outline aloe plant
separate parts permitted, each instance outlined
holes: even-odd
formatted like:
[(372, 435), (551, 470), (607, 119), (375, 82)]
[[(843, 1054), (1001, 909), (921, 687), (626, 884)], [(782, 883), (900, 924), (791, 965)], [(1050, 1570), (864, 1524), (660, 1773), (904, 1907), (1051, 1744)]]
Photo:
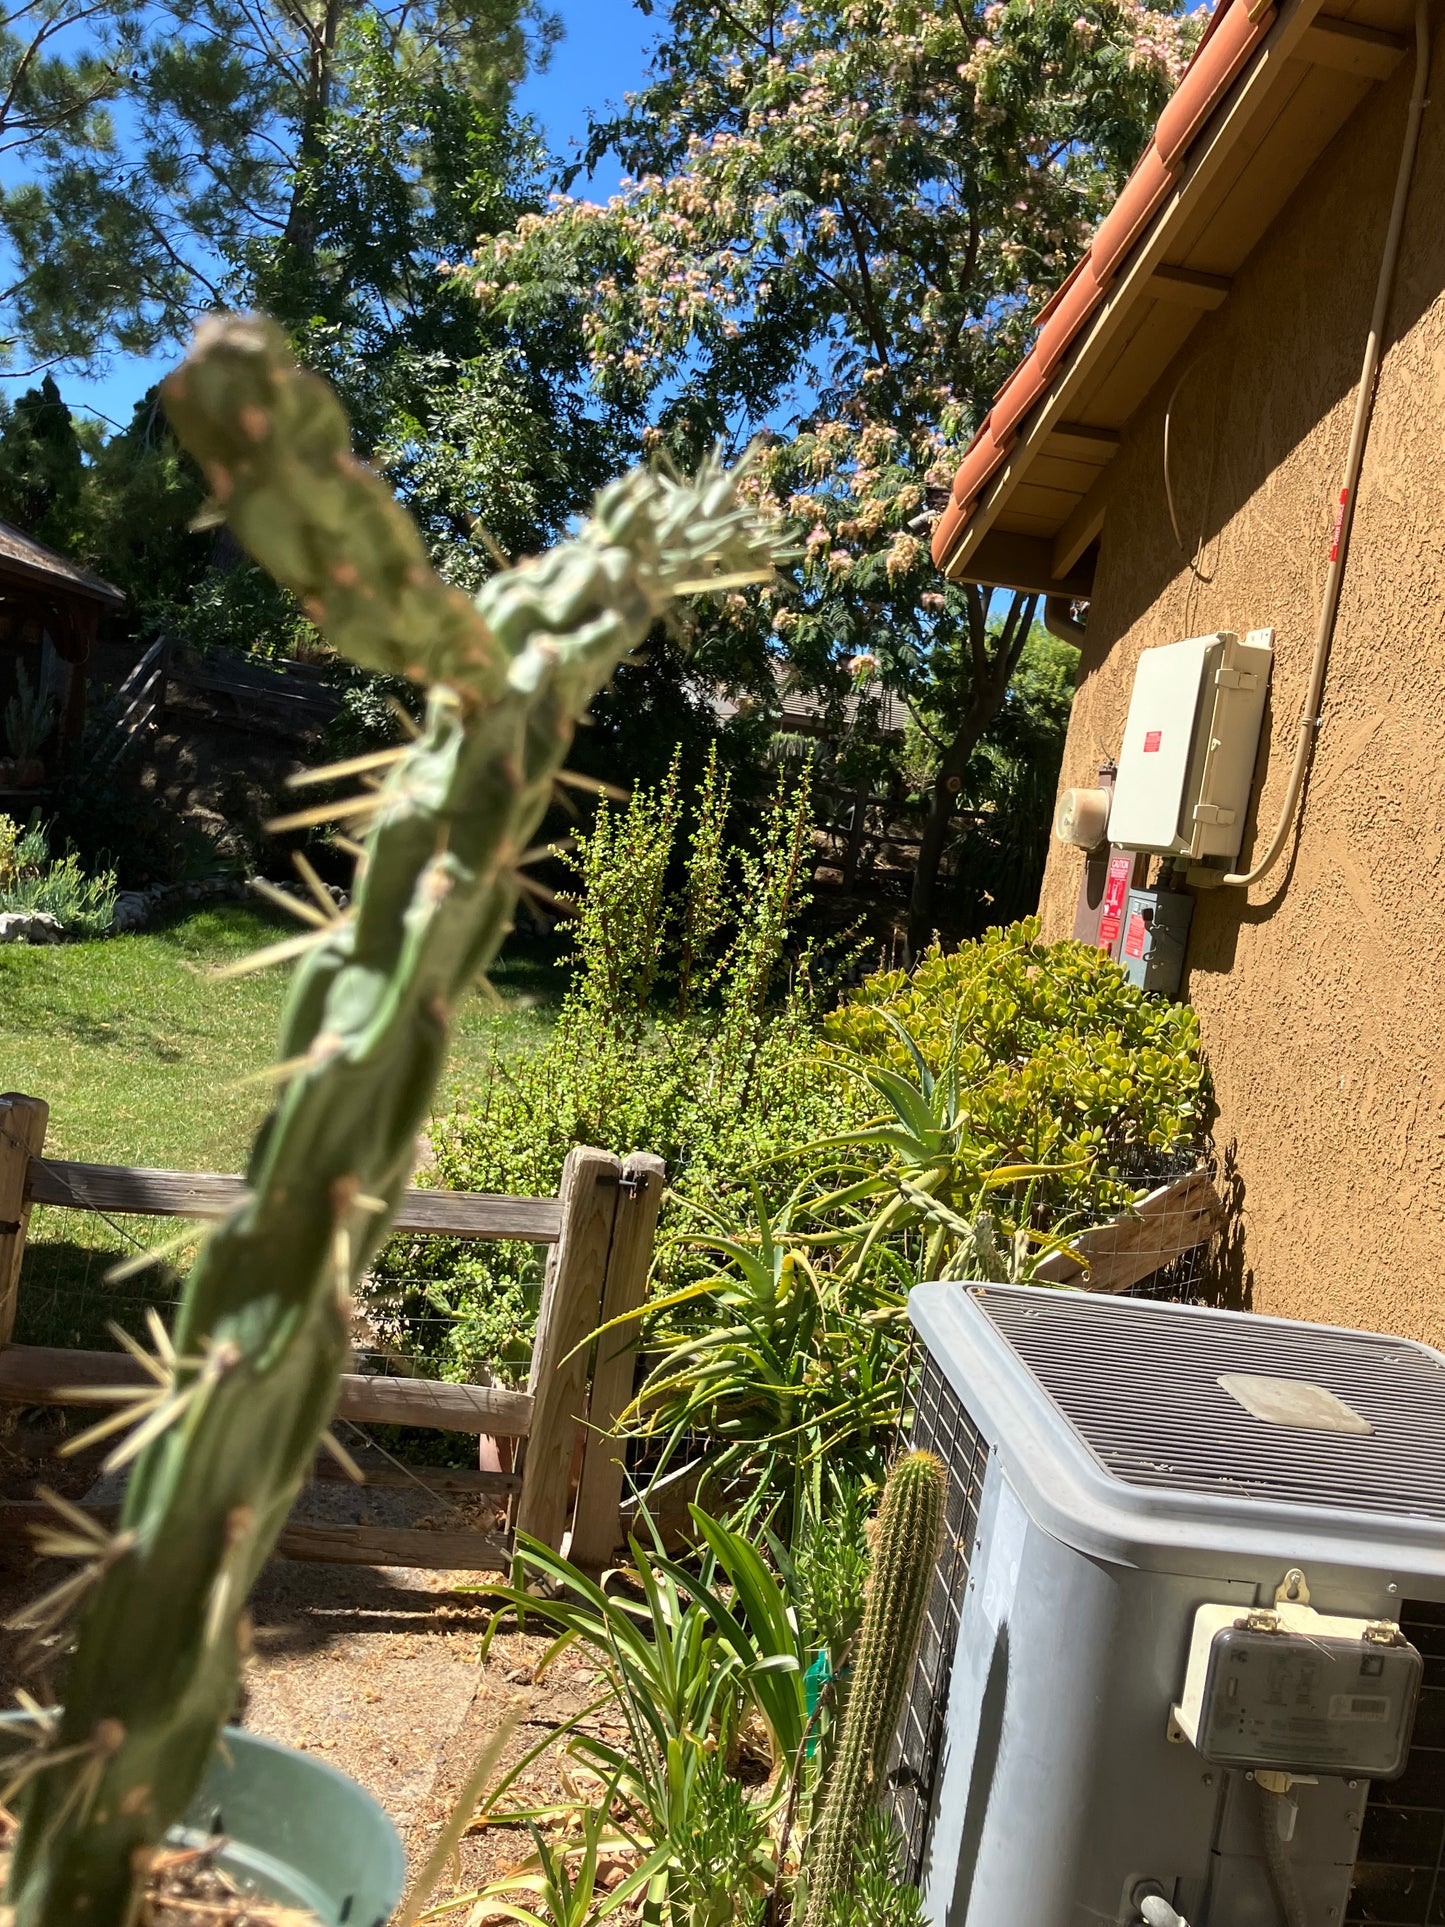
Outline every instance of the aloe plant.
[(876, 1542), (841, 1733), (819, 1823), (805, 1863), (808, 1881), (806, 1927), (826, 1927), (851, 1888), (859, 1846), (882, 1796), (885, 1761), (901, 1713), (906, 1685), (918, 1648), (942, 1530), (945, 1475), (941, 1461), (926, 1451), (911, 1451), (898, 1460), (887, 1480), (878, 1521)]
[(271, 324), (228, 317), (207, 324), (165, 392), (169, 416), (242, 544), (296, 595), (337, 648), (365, 668), (404, 674), (430, 687), (424, 726), (372, 791), (313, 813), (367, 825), (350, 915), (317, 908), (318, 928), (272, 952), (307, 951), (285, 1011), (275, 1103), (250, 1156), (248, 1198), (207, 1239), (120, 1453), (133, 1467), (118, 1529), (108, 1537), (74, 1515), (69, 1548), (87, 1561), (65, 1592), (83, 1599), (63, 1714), (19, 1771), (22, 1825), (7, 1889), (17, 1927), (118, 1927), (136, 1918), (152, 1847), (189, 1801), (236, 1695), (249, 1587), (282, 1526), (334, 1407), (347, 1349), (349, 1291), (385, 1236), (446, 1051), (450, 1016), (509, 928), (521, 858), (542, 815), (579, 713), (680, 592), (769, 574), (774, 540), (738, 501), (734, 480), (712, 465), (691, 485), (639, 471), (603, 490), (582, 536), (541, 559), (493, 578), (474, 601), (433, 574), (418, 534), (381, 482), (351, 457), (345, 419), (325, 385), (298, 370)]

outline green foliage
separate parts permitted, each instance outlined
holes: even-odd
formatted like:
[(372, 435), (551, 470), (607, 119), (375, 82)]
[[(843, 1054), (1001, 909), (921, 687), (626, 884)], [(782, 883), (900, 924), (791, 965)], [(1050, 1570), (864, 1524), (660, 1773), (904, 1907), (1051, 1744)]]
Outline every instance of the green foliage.
[[(720, 437), (767, 437), (757, 486), (793, 528), (798, 553), (782, 584), (720, 599), (709, 615), (703, 650), (715, 681), (773, 705), (771, 659), (783, 651), (805, 687), (841, 704), (856, 661), (872, 659), (887, 689), (931, 702), (963, 764), (1001, 709), (1014, 663), (977, 587), (938, 583), (917, 520), (950, 486), (963, 451), (1049, 295), (1066, 274), (1132, 165), (1199, 35), (1202, 17), (1177, 0), (962, 0), (945, 8), (906, 0), (678, 1), (669, 7), (646, 80), (616, 117), (593, 127), (587, 159), (616, 154), (627, 184), (604, 204), (566, 194), (507, 232), (490, 231), (460, 270), (489, 314), (521, 334), (580, 331), (593, 395), (680, 460)], [(928, 939), (932, 904), (915, 907), (915, 949)], [(1026, 634), (1030, 597), (1014, 603)]]
[[(544, 1195), (556, 1189), (567, 1150), (582, 1142), (624, 1153), (644, 1147), (665, 1159), (669, 1185), (702, 1202), (739, 1189), (743, 1173), (761, 1160), (782, 1157), (838, 1123), (845, 1110), (838, 1078), (815, 1063), (816, 999), (810, 956), (793, 954), (795, 922), (806, 902), (801, 859), (812, 829), (808, 780), (784, 772), (754, 837), (735, 844), (726, 833), (730, 790), (715, 761), (708, 761), (685, 817), (675, 767), (655, 791), (639, 786), (623, 808), (601, 800), (595, 823), (566, 858), (578, 880), (573, 982), (551, 1036), (536, 1053), (496, 1068), (480, 1089), (433, 1133), (437, 1179), (451, 1188)], [(412, 1351), (440, 1376), (468, 1376), (482, 1363), (515, 1371), (525, 1353), (539, 1263), (531, 1247), (490, 1247), (486, 1254), (398, 1240), (378, 1270), (377, 1291), (389, 1301), (398, 1343), (413, 1312)], [(447, 1341), (438, 1346), (426, 1321), (436, 1312), (453, 1320)], [(520, 1331), (504, 1331), (512, 1307), (525, 1321)], [(480, 1342), (496, 1343), (496, 1356), (479, 1355)], [(676, 1207), (667, 1204), (664, 1225), (676, 1223)]]
[(922, 1898), (917, 1888), (901, 1876), (902, 1845), (896, 1822), (884, 1808), (874, 1807), (865, 1817), (855, 1850), (851, 1881), (843, 1892), (836, 1894), (825, 1918), (829, 1927), (923, 1927)]
[(826, 1787), (819, 1825), (810, 1839), (806, 1861), (808, 1893), (805, 1927), (831, 1922), (839, 1902), (852, 1890), (868, 1817), (882, 1799), (887, 1754), (901, 1713), (906, 1685), (919, 1644), (942, 1529), (946, 1479), (942, 1463), (931, 1454), (915, 1450), (902, 1456), (890, 1472), (883, 1494), (864, 1609), (837, 1751)]
[(402, 79), (496, 105), (553, 35), (545, 11), (522, 0), (435, 0), (404, 10), (352, 0), (350, 5), (246, 6), (235, 0), (186, 0), (140, 9), (127, 0), (19, 6), (0, 47), (11, 146), (28, 121), (19, 104), (40, 87), (52, 111), (29, 121), (30, 163), (0, 209), (18, 270), (9, 277), (7, 334), (47, 357), (86, 360), (110, 350), (144, 351), (183, 334), (197, 310), (221, 305), (228, 280), (234, 294), (257, 238), (279, 236), (300, 274), (323, 248), (316, 189), (368, 198), (358, 211), (384, 226), (401, 190), (429, 203), (428, 183), (412, 174), (325, 176), (329, 132), (367, 106), (367, 63), (378, 42), (391, 69)]
[[(522, 1536), (515, 1584), (480, 1589), (556, 1635), (543, 1667), (563, 1648), (581, 1642), (599, 1662), (603, 1703), (613, 1715), (600, 1732), (574, 1731), (568, 1746), (575, 1759), (598, 1775), (644, 1856), (628, 1886), (645, 1891), (644, 1917), (676, 1927), (716, 1927), (755, 1920), (778, 1871), (769, 1823), (787, 1802), (807, 1723), (804, 1675), (811, 1630), (801, 1623), (781, 1584), (746, 1535), (695, 1507), (692, 1515), (701, 1540), (700, 1565), (691, 1568), (630, 1541), (630, 1561), (616, 1577), (627, 1590), (606, 1589), (548, 1549)], [(761, 1787), (743, 1783), (743, 1742), (748, 1719), (760, 1721), (773, 1769)]]
[(45, 1722), (24, 1774), (21, 1825), (6, 1892), (19, 1927), (57, 1927), (81, 1914), (97, 1927), (132, 1919), (152, 1848), (192, 1795), (236, 1695), (245, 1599), (306, 1475), (333, 1408), (347, 1355), (350, 1294), (386, 1235), (444, 1059), (451, 1011), (498, 948), (515, 900), (514, 860), (539, 825), (576, 719), (598, 686), (683, 590), (712, 574), (769, 570), (774, 542), (736, 502), (734, 481), (710, 468), (691, 486), (637, 472), (607, 490), (578, 540), (525, 570), (495, 577), (475, 604), (429, 571), (420, 537), (383, 486), (350, 455), (345, 418), (323, 385), (299, 371), (270, 324), (232, 319), (210, 323), (168, 389), (169, 412), (202, 464), (239, 540), (312, 608), (337, 645), (364, 666), (430, 683), (426, 727), (365, 805), (371, 818), (350, 914), (310, 935), (282, 1024), (280, 1093), (252, 1151), (248, 1198), (210, 1233), (186, 1282), (173, 1334), (160, 1334), (152, 1389), (119, 1422), (137, 1423), (110, 1462), (133, 1462), (116, 1535), (94, 1527), (85, 1582), (68, 1582), (54, 1604), (85, 1598), (60, 1722)]
[(862, 1291), (844, 1269), (818, 1264), (795, 1231), (796, 1194), (774, 1218), (755, 1183), (747, 1206), (725, 1197), (712, 1207), (692, 1203), (681, 1230), (663, 1247), (659, 1269), (665, 1281), (689, 1280), (651, 1301), (647, 1351), (653, 1361), (628, 1415), (659, 1473), (704, 1438), (707, 1489), (724, 1491), (740, 1503), (752, 1492), (786, 1533), (821, 1496), (825, 1469), (877, 1470), (898, 1410), (898, 1336), (877, 1310), (900, 1303), (895, 1291), (882, 1301), (870, 1281)]
[(774, 1552), (784, 1570), (802, 1622), (811, 1629), (818, 1650), (835, 1666), (841, 1666), (860, 1626), (871, 1552), (866, 1531), (875, 1489), (856, 1479), (835, 1479), (820, 1508), (810, 1508), (803, 1518), (790, 1555), (775, 1543)]
[[(628, 1561), (601, 1582), (524, 1536), (512, 1582), (477, 1589), (499, 1604), (483, 1644), (483, 1659), (505, 1611), (552, 1636), (539, 1675), (567, 1648), (588, 1648), (598, 1664), (598, 1695), (528, 1752), (490, 1794), (480, 1818), (487, 1825), (571, 1818), (582, 1834), (570, 1886), (541, 1845), (533, 1859), (487, 1888), (454, 1896), (447, 1911), (495, 1901), (524, 1927), (586, 1927), (629, 1900), (660, 1927), (756, 1927), (771, 1897), (785, 1901), (797, 1872), (796, 1847), (829, 1777), (830, 1746), (811, 1743), (837, 1737), (834, 1695), (810, 1718), (805, 1674), (811, 1654), (844, 1650), (857, 1628), (868, 1560), (865, 1497), (856, 1489), (841, 1492), (810, 1523), (794, 1555), (771, 1539), (772, 1564), (749, 1533), (693, 1506), (696, 1547), (683, 1562), (630, 1540)], [(858, 1828), (854, 1889), (821, 1916), (835, 1927), (919, 1927), (917, 1896), (898, 1877), (896, 1835), (881, 1815), (864, 1812)], [(509, 1812), (501, 1803), (538, 1754), (559, 1740), (599, 1786), (598, 1795), (548, 1810)], [(634, 1869), (610, 1896), (596, 1894), (591, 1850), (612, 1830), (630, 1846)], [(898, 1515), (911, 1509), (895, 1494), (870, 1596), (902, 1597), (890, 1550), (902, 1536)], [(527, 1889), (542, 1897), (542, 1914), (510, 1898)], [(830, 1528), (846, 1541), (841, 1553), (824, 1545)], [(758, 1759), (759, 1727), (766, 1744), (766, 1764)]]
[[(958, 1100), (949, 1113), (957, 1144), (980, 1170), (1013, 1163), (1066, 1166), (1121, 1182), (1198, 1140), (1204, 1125), (1210, 1082), (1200, 1058), (1198, 1020), (1189, 1007), (1143, 995), (1102, 952), (1080, 943), (1041, 943), (1037, 918), (1030, 918), (947, 953), (932, 949), (911, 972), (880, 973), (866, 980), (824, 1024), (828, 1042), (854, 1060), (915, 1078), (921, 1069), (956, 1080)], [(1050, 1178), (1046, 1192), (1061, 1205), (1069, 1203), (1073, 1178)], [(1103, 1202), (1121, 1195), (1117, 1184)]]
[(19, 764), (29, 764), (37, 758), (52, 736), (56, 720), (55, 701), (44, 697), (31, 685), (23, 660), (16, 658), (17, 689), (7, 702), (4, 714), (4, 731), (5, 745), (11, 757)]
[(52, 374), (46, 374), (40, 386), (25, 391), (12, 403), (0, 403), (0, 516), (62, 552), (69, 552), (80, 507), (84, 473), (84, 448)]
[[(1079, 651), (1036, 625), (1028, 635), (998, 711), (971, 750), (956, 789), (947, 796), (951, 822), (945, 851), (955, 876), (952, 918), (967, 933), (1029, 915), (1037, 901), (1048, 845), (1054, 798), (1073, 696)], [(956, 730), (963, 692), (952, 669), (956, 643), (935, 650), (927, 673), (909, 693), (911, 709), (900, 773), (908, 790), (928, 798)]]
[(1209, 1090), (1192, 1012), (1138, 993), (1103, 954), (1073, 943), (1043, 946), (1031, 920), (950, 953), (930, 952), (914, 970), (872, 976), (823, 1022), (824, 1045), (815, 1075), (830, 1067), (838, 1083), (833, 1129), (758, 1167), (748, 1186), (683, 1197), (662, 1246), (646, 1344), (651, 1363), (629, 1420), (661, 1465), (688, 1451), (701, 1459), (709, 1479), (776, 1506), (783, 1526), (819, 1506), (824, 1470), (876, 1477), (898, 1415), (907, 1332), (903, 1306), (913, 1284), (938, 1277), (1025, 1281), (1084, 1224), (1128, 1209), (1140, 1186), (1199, 1142)]
[(0, 812), (0, 914), (11, 912), (44, 913), (55, 917), (64, 935), (76, 937), (104, 936), (111, 928), (116, 892), (116, 878), (112, 871), (87, 876), (73, 850), (58, 858), (52, 857), (47, 830), (36, 820), (23, 830), (13, 819)]

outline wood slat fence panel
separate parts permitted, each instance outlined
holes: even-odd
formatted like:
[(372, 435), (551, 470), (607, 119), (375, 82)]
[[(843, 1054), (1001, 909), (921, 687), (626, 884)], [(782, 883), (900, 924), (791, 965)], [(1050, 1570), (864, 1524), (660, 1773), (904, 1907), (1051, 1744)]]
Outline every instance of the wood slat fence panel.
[[(209, 1219), (221, 1218), (250, 1194), (240, 1176), (92, 1164), (64, 1160), (32, 1158), (29, 1169), (29, 1198), (32, 1203), (140, 1215)], [(562, 1226), (559, 1200), (409, 1188), (393, 1220), (393, 1229), (431, 1235), (556, 1244)]]
[[(611, 1154), (580, 1146), (568, 1154), (559, 1196), (538, 1199), (408, 1188), (391, 1223), (394, 1232), (550, 1245), (529, 1390), (351, 1373), (342, 1378), (336, 1416), (358, 1424), (429, 1428), (518, 1442), (516, 1471), (457, 1473), (455, 1486), (432, 1481), (425, 1469), (394, 1466), (374, 1483), (485, 1492), (512, 1500), (520, 1525), (555, 1548), (562, 1547), (571, 1522), (573, 1485), (587, 1483), (590, 1547), (617, 1541), (621, 1460), (614, 1440), (584, 1433), (589, 1413), (589, 1342), (607, 1306), (640, 1305), (645, 1292), (664, 1173), (660, 1161), (636, 1154), (627, 1168), (649, 1174), (639, 1187)], [(114, 1166), (43, 1157), (47, 1106), (16, 1094), (0, 1100), (0, 1208), (0, 1255), (0, 1404), (107, 1405), (144, 1379), (143, 1367), (126, 1353), (7, 1344), (29, 1212), (34, 1204), (88, 1211), (206, 1220), (223, 1217), (249, 1196), (240, 1176)], [(476, 1534), (389, 1533), (381, 1529), (322, 1526), (292, 1519), (283, 1548), (289, 1556), (496, 1570), (504, 1542)], [(636, 1332), (629, 1330), (605, 1353), (603, 1394), (594, 1401), (593, 1420), (622, 1410), (636, 1366)], [(609, 1520), (594, 1516), (599, 1503), (611, 1509)]]
[[(531, 1395), (496, 1386), (452, 1384), (416, 1378), (343, 1375), (336, 1416), (361, 1424), (383, 1424), (519, 1438), (529, 1434), (534, 1404)], [(102, 1405), (123, 1403), (125, 1391), (152, 1382), (139, 1362), (127, 1353), (22, 1345), (0, 1349), (0, 1403), (47, 1405)]]
[[(477, 1532), (332, 1524), (292, 1519), (282, 1530), (274, 1550), (277, 1557), (304, 1561), (465, 1571), (508, 1571), (513, 1551), (507, 1537)], [(0, 1531), (19, 1532), (55, 1521), (55, 1515), (42, 1500), (0, 1502)], [(112, 1525), (120, 1513), (117, 1506), (86, 1505), (80, 1508), (101, 1524)]]

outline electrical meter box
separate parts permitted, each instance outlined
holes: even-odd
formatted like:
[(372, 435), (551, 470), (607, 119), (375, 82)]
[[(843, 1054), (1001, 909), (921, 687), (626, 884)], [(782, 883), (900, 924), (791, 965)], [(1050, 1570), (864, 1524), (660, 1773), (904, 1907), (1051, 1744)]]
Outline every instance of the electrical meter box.
[(1185, 1688), (1173, 1717), (1179, 1736), (1190, 1741), (1204, 1759), (1224, 1766), (1385, 1779), (1399, 1777), (1405, 1766), (1423, 1679), (1423, 1657), (1393, 1623), (1364, 1621), (1279, 1605), (1242, 1614), (1236, 1606), (1203, 1606), (1196, 1614)]
[(1117, 957), (1127, 980), (1148, 992), (1172, 996), (1180, 989), (1194, 898), (1182, 892), (1131, 889), (1126, 894)]
[(1238, 859), (1247, 812), (1272, 660), (1272, 630), (1257, 630), (1242, 641), (1233, 632), (1220, 632), (1146, 650), (1137, 667), (1108, 822), (1109, 842), (1125, 849), (1184, 857), (1193, 862), (1227, 869)]

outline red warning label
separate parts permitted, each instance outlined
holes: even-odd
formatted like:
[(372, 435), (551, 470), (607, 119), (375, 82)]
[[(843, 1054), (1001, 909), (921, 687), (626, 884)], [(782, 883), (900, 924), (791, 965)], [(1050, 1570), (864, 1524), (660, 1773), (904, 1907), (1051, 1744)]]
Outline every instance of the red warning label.
[(1153, 730), (1146, 733), (1143, 746), (1144, 753), (1157, 753), (1161, 747), (1162, 730)]
[(1111, 950), (1120, 936), (1123, 912), (1134, 858), (1127, 853), (1119, 853), (1112, 857), (1107, 877), (1098, 933), (1098, 948)]
[(1136, 912), (1129, 920), (1124, 946), (1124, 954), (1131, 959), (1142, 960), (1144, 953), (1146, 934), (1146, 926), (1142, 916)]

